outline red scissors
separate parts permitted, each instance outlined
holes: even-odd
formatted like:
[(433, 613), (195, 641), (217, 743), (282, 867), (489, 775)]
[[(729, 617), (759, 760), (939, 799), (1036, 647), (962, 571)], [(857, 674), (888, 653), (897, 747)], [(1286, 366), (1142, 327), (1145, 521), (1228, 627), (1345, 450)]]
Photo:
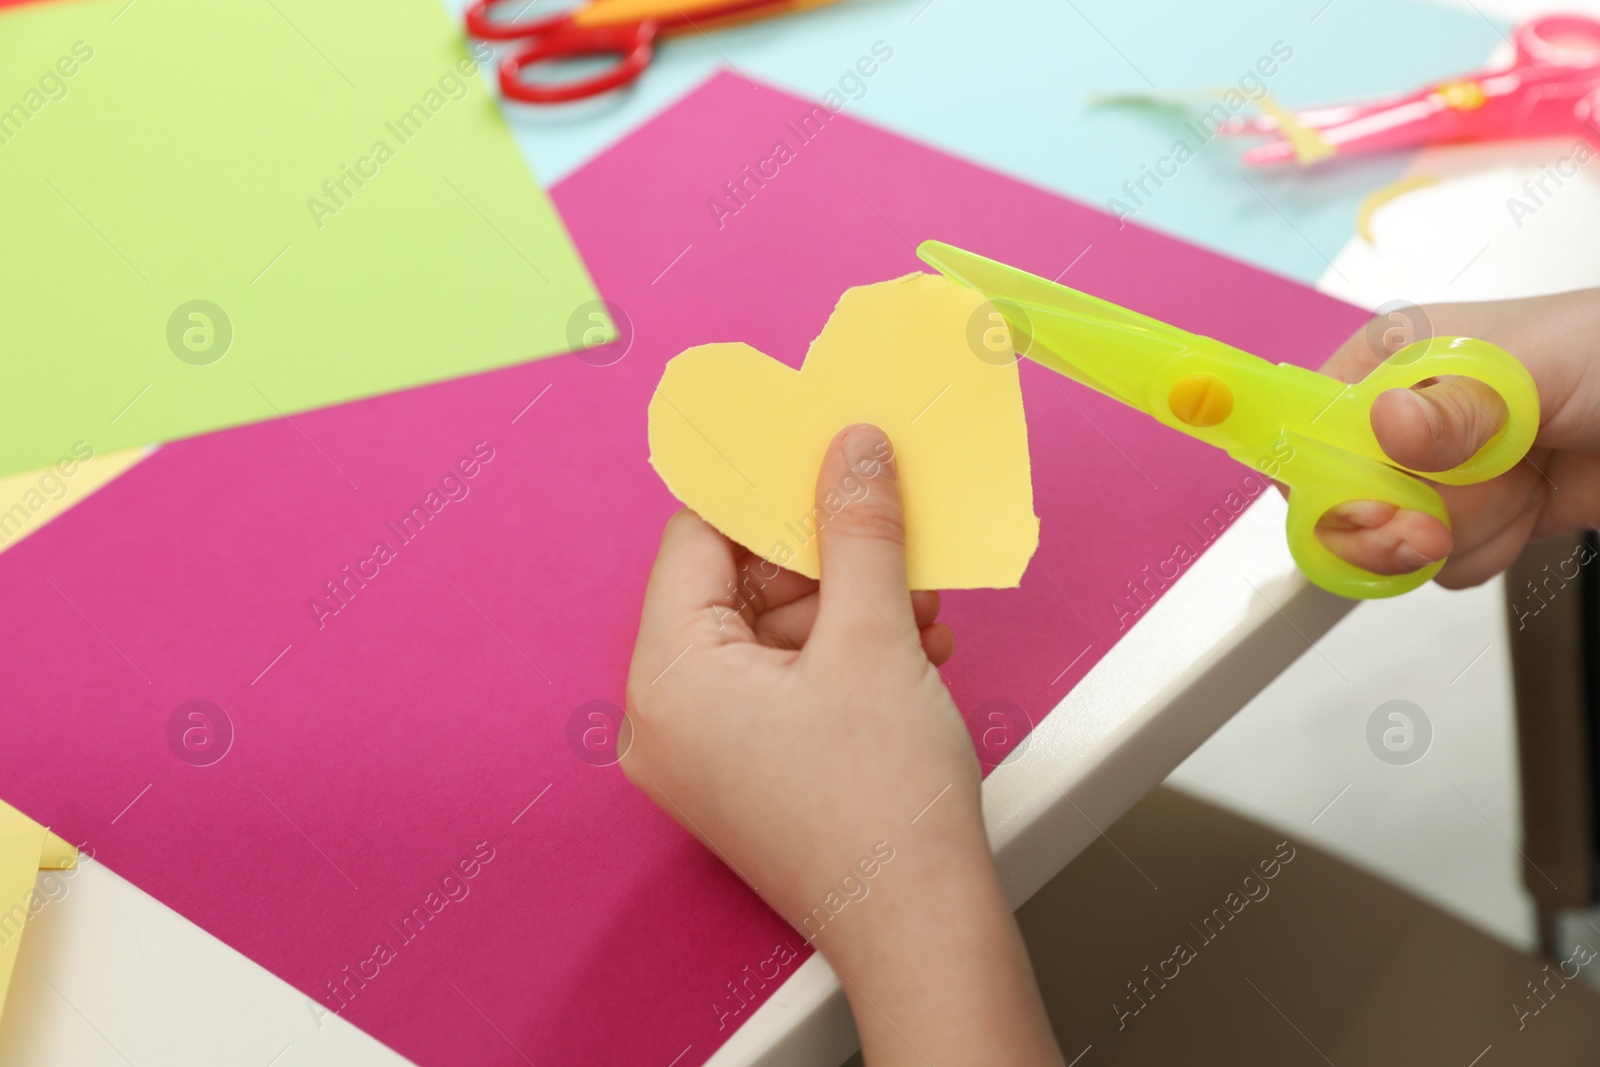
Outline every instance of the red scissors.
[[(658, 36), (708, 29), (819, 6), (835, 0), (593, 0), (561, 14), (526, 20), (496, 21), (490, 12), (504, 0), (474, 0), (466, 15), (466, 30), (476, 38), (493, 41), (529, 40), (528, 46), (502, 60), (498, 78), (505, 97), (533, 104), (555, 104), (598, 95), (634, 81), (652, 60), (654, 43)], [(554, 84), (525, 82), (520, 72), (540, 62), (600, 55), (619, 55), (619, 61), (591, 78)], [(523, 0), (524, 8), (534, 0)]]
[[(1301, 138), (1308, 131), (1336, 156), (1453, 141), (1506, 139), (1578, 133), (1600, 146), (1600, 20), (1576, 15), (1552, 15), (1520, 23), (1513, 32), (1514, 59), (1509, 67), (1465, 75), (1412, 93), (1371, 102), (1316, 107), (1293, 114)], [(1243, 154), (1245, 162), (1258, 166), (1300, 159), (1295, 140), (1285, 135), (1277, 117), (1265, 115), (1227, 120), (1218, 129), (1227, 134), (1273, 134), (1279, 137)]]

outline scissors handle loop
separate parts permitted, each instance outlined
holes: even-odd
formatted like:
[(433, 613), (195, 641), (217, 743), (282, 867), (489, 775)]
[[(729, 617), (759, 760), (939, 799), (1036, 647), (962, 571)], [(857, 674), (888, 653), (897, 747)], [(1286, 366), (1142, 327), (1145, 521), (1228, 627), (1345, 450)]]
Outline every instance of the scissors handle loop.
[(499, 21), (492, 18), (491, 13), (502, 0), (475, 0), (466, 11), (465, 24), (470, 35), (482, 40), (509, 41), (543, 34), (571, 23), (571, 14), (566, 12), (518, 21)]
[(1430, 486), (1387, 465), (1287, 433), (1277, 450), (1292, 456), (1281, 476), (1290, 486), (1286, 532), (1291, 555), (1306, 578), (1330, 592), (1353, 599), (1384, 598), (1408, 592), (1432, 580), (1446, 561), (1438, 561), (1416, 571), (1395, 575), (1378, 575), (1347, 561), (1328, 548), (1317, 534), (1318, 523), (1329, 510), (1356, 499), (1379, 499), (1405, 509), (1423, 512), (1450, 526), (1448, 512), (1439, 494)]
[(1370, 425), (1370, 407), (1381, 392), (1409, 388), (1432, 377), (1460, 376), (1474, 379), (1492, 388), (1506, 404), (1506, 420), (1498, 432), (1474, 455), (1454, 468), (1442, 471), (1409, 471), (1417, 476), (1448, 485), (1474, 484), (1499, 476), (1518, 464), (1532, 445), (1541, 421), (1537, 387), (1525, 366), (1506, 351), (1486, 341), (1463, 337), (1435, 337), (1412, 343), (1395, 352), (1352, 389), (1353, 408), (1362, 412), (1361, 436), (1368, 457), (1397, 466), (1382, 450)]
[[(506, 98), (534, 104), (554, 104), (596, 96), (634, 81), (650, 63), (659, 25), (648, 20), (637, 23), (605, 26), (561, 28), (536, 36), (528, 47), (507, 57), (499, 67), (499, 82)], [(593, 77), (558, 83), (530, 83), (521, 74), (526, 68), (543, 62), (607, 54), (620, 55), (618, 62)]]
[(1600, 21), (1586, 16), (1558, 14), (1531, 19), (1518, 25), (1514, 31), (1513, 45), (1522, 59), (1542, 68), (1600, 71)]

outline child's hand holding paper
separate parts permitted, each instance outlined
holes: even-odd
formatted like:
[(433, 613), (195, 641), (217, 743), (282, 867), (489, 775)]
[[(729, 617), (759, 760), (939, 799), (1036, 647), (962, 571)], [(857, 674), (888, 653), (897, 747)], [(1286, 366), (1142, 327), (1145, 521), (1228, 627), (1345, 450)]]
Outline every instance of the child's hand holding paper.
[[(669, 521), (649, 584), (628, 683), (631, 744), (621, 764), (631, 780), (717, 854), (829, 960), (843, 980), (870, 1063), (922, 1062), (921, 1049), (938, 1049), (941, 1063), (1060, 1063), (1021, 940), (990, 856), (980, 803), (981, 772), (964, 724), (938, 670), (954, 651), (953, 633), (938, 621), (939, 596), (911, 588), (1015, 585), (1038, 541), (1020, 385), (1004, 321), (978, 295), (937, 277), (913, 276), (847, 291), (798, 372), (743, 345), (703, 345), (670, 362), (650, 408), (651, 462), (687, 508)], [(971, 342), (986, 330), (999, 331), (994, 353)]]
[(851, 1002), (868, 1063), (921, 1063), (917, 1049), (938, 1049), (940, 1063), (1056, 1064), (1060, 1061), (1021, 940), (991, 860), (981, 812), (980, 769), (961, 718), (937, 670), (954, 648), (934, 594), (909, 592), (906, 575), (907, 524), (897, 467), (887, 438), (873, 426), (854, 426), (829, 444), (816, 481), (816, 500), (846, 484), (862, 486), (819, 530), (821, 584), (742, 550), (688, 509), (671, 518), (650, 580), (628, 683), (628, 716), (633, 736), (621, 765), (632, 781), (717, 854), (830, 960)]

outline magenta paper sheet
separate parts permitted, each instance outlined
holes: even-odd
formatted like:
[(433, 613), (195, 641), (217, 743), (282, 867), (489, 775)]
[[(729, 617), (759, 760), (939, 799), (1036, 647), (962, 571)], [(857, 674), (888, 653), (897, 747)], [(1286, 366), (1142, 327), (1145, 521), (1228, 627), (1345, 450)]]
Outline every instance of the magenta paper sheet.
[[(9, 743), (0, 750), (3, 796), (196, 923), (421, 1065), (701, 1064), (808, 953), (804, 942), (710, 854), (630, 788), (606, 751), (659, 528), (676, 506), (647, 464), (645, 408), (666, 359), (692, 344), (740, 340), (797, 366), (843, 289), (918, 270), (914, 242), (938, 237), (1275, 359), (1314, 365), (1364, 320), (1363, 313), (1290, 282), (1182, 243), (733, 76), (721, 75), (561, 184), (554, 196), (626, 338), (614, 346), (174, 443), (0, 558), (0, 666)], [(960, 648), (945, 672), (969, 723), (1042, 718), (1261, 484), (1223, 456), (1030, 364), (1022, 368), (1043, 542), (1019, 590), (950, 594), (946, 609)]]

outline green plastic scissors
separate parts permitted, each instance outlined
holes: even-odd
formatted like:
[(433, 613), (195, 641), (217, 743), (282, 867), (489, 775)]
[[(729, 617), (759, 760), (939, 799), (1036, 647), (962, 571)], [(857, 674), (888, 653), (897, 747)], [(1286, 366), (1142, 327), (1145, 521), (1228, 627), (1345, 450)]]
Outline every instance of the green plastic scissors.
[[(1449, 525), (1444, 502), (1425, 480), (1453, 486), (1481, 482), (1506, 472), (1524, 457), (1538, 430), (1540, 410), (1536, 388), (1528, 370), (1505, 350), (1479, 339), (1440, 336), (1406, 345), (1353, 386), (1291, 364), (1272, 364), (1251, 354), (941, 242), (927, 241), (918, 247), (918, 256), (943, 275), (988, 297), (1009, 326), (1014, 347), (1022, 355), (1213, 446), (1289, 487), (1287, 537), (1294, 560), (1309, 579), (1330, 592), (1353, 598), (1378, 598), (1408, 592), (1433, 578), (1445, 561), (1405, 574), (1384, 577), (1335, 556), (1316, 535), (1316, 524), (1329, 509), (1352, 500), (1378, 500), (1431, 515)], [(1470, 376), (1496, 390), (1509, 412), (1505, 426), (1471, 458), (1451, 470), (1427, 472), (1402, 467), (1383, 453), (1370, 424), (1370, 408), (1380, 393), (1446, 375)]]

